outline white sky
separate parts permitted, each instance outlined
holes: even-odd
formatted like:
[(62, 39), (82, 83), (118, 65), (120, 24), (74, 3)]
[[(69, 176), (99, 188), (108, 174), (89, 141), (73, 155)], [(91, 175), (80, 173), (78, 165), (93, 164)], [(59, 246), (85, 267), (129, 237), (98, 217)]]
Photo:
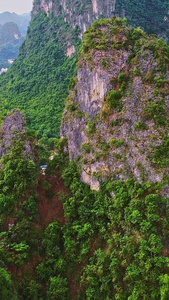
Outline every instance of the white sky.
[(7, 11), (12, 12), (14, 12), (18, 14), (21, 14), (30, 12), (32, 9), (33, 4), (33, 0), (0, 0), (0, 13)]

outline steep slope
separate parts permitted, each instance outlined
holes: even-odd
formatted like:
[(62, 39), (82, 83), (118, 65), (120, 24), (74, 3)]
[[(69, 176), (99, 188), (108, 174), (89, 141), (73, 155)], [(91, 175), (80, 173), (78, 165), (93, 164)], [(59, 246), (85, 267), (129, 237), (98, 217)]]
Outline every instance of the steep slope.
[[(1, 127), (0, 134), (0, 242), (1, 246), (0, 255), (0, 298), (3, 300), (9, 299), (13, 300), (24, 299), (38, 299), (42, 298), (45, 299), (47, 290), (45, 286), (49, 279), (49, 274), (45, 264), (49, 265), (53, 269), (52, 273), (56, 276), (56, 272), (54, 264), (58, 263), (58, 271), (60, 267), (57, 283), (58, 286), (57, 291), (59, 296), (68, 296), (67, 278), (65, 270), (66, 263), (63, 257), (63, 238), (61, 228), (68, 220), (64, 216), (63, 205), (59, 198), (62, 192), (67, 194), (68, 190), (64, 185), (64, 183), (59, 173), (59, 170), (55, 170), (57, 162), (52, 170), (56, 172), (53, 174), (41, 175), (38, 158), (40, 154), (40, 148), (34, 136), (31, 132), (26, 130), (25, 121), (21, 112), (15, 110), (8, 114)], [(36, 283), (36, 275), (37, 274), (39, 283)], [(42, 269), (44, 269), (45, 278), (43, 275)], [(49, 169), (51, 167), (49, 161)]]
[[(38, 139), (42, 139), (42, 143), (48, 143), (51, 148), (54, 142), (54, 138), (59, 137), (59, 129), (64, 105), (68, 92), (68, 83), (70, 79), (77, 72), (75, 68), (78, 48), (80, 41), (84, 32), (93, 21), (101, 17), (111, 17), (116, 14), (126, 16), (134, 25), (141, 26), (154, 33), (159, 33), (159, 28), (156, 32), (157, 26), (160, 28), (160, 32), (163, 36), (163, 28), (167, 36), (168, 12), (168, 1), (151, 1), (152, 5), (147, 6), (146, 14), (144, 14), (145, 8), (147, 1), (143, 4), (138, 1), (130, 1), (130, 6), (127, 1), (104, 1), (100, 0), (86, 1), (69, 1), (63, 0), (52, 1), (36, 0), (33, 5), (32, 20), (25, 43), (21, 48), (19, 57), (10, 70), (0, 78), (0, 103), (1, 115), (5, 115), (6, 111), (18, 107), (24, 111), (28, 122), (28, 126), (37, 131)], [(150, 28), (154, 5), (158, 14), (155, 13), (153, 19), (156, 25)], [(162, 30), (160, 24), (164, 25)], [(137, 13), (141, 10), (141, 15)]]
[[(73, 42), (73, 48), (78, 47), (78, 30), (72, 29), (62, 20), (58, 18), (48, 17), (41, 11), (34, 19), (29, 28), (26, 40), (20, 50), (20, 54), (18, 58), (11, 67), (8, 73), (2, 76), (0, 80), (1, 94), (1, 102), (0, 104), (2, 113), (3, 115), (4, 109), (9, 109), (16, 107), (16, 106), (25, 111), (28, 124), (31, 124), (31, 128), (35, 129), (37, 132), (39, 140), (43, 135), (43, 142), (46, 143), (49, 138), (55, 138), (59, 136), (59, 130), (61, 117), (64, 106), (64, 101), (67, 95), (70, 78), (75, 75), (75, 71), (76, 59), (74, 55), (72, 56), (70, 51), (66, 51), (71, 48)], [(66, 54), (71, 56), (70, 58)]]
[[(70, 160), (78, 159), (82, 172), (80, 178), (94, 189), (99, 189), (99, 182), (97, 176), (101, 179), (108, 177), (125, 180), (129, 177), (133, 177), (140, 182), (150, 181), (168, 183), (169, 160), (168, 155), (168, 144), (169, 96), (168, 92), (169, 78), (169, 48), (162, 39), (158, 40), (151, 36), (146, 36), (142, 30), (129, 28), (120, 20), (115, 18), (107, 21), (102, 20), (97, 22), (86, 32), (82, 47), (77, 78), (74, 83), (75, 85), (68, 98), (61, 129), (61, 137), (68, 137), (68, 148)], [(166, 184), (165, 189), (169, 197), (169, 189)]]

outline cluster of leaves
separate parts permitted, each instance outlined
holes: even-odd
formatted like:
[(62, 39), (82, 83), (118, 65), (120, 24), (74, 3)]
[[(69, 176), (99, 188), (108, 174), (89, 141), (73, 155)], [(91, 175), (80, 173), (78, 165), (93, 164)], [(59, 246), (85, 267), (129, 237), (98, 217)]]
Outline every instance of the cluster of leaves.
[(134, 128), (136, 131), (142, 130), (146, 130), (147, 128), (146, 124), (144, 122), (138, 121), (139, 122), (135, 123)]
[(152, 164), (156, 166), (158, 166), (162, 168), (167, 166), (168, 168), (169, 164), (169, 138), (167, 138), (163, 140), (161, 145), (155, 147), (152, 152), (153, 152)]
[(165, 102), (165, 98), (160, 99), (162, 100), (156, 101), (152, 101), (152, 99), (149, 99), (148, 104), (144, 112), (144, 116), (148, 119), (153, 119), (156, 125), (159, 126), (165, 126), (167, 124), (166, 115), (166, 111), (164, 106)]
[(127, 83), (129, 79), (125, 74), (124, 72), (120, 72), (118, 76), (118, 78), (112, 78), (110, 82), (113, 86), (113, 87), (114, 88), (107, 92), (106, 97), (107, 103), (109, 104), (110, 108), (111, 109), (115, 110), (119, 112), (122, 110), (122, 100), (121, 102), (122, 97), (124, 97), (127, 86)]

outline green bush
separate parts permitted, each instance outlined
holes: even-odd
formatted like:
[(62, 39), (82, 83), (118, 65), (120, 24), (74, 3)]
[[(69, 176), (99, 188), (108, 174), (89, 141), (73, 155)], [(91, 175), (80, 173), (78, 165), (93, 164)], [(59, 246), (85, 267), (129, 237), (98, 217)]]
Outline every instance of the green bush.
[(147, 130), (147, 126), (144, 122), (138, 121), (135, 125), (134, 123), (134, 128), (136, 131), (143, 130)]
[(115, 90), (111, 90), (107, 93), (107, 97), (106, 95), (108, 102), (109, 100), (110, 106), (111, 108), (116, 109), (119, 111), (121, 111), (122, 107), (121, 100), (120, 102), (121, 96), (122, 96), (120, 92)]
[(90, 153), (91, 149), (91, 144), (88, 142), (84, 143), (81, 145), (81, 150), (85, 151), (83, 152), (86, 153)]
[(87, 123), (87, 127), (86, 134), (90, 136), (92, 134), (95, 132), (95, 124), (93, 122), (89, 121)]
[(76, 106), (78, 105), (74, 103), (72, 104), (67, 105), (67, 110), (71, 112), (72, 112), (76, 111), (78, 106)]
[(124, 145), (124, 140), (118, 140), (114, 138), (110, 138), (108, 142), (109, 144), (114, 146), (116, 148), (120, 147)]

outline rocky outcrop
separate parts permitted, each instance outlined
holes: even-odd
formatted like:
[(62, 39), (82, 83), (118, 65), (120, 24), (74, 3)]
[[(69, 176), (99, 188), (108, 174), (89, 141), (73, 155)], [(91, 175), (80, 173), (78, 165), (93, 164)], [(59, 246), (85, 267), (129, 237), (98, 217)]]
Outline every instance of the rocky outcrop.
[(76, 51), (75, 47), (73, 44), (71, 47), (70, 45), (67, 49), (66, 56), (68, 57), (72, 57), (72, 56)]
[[(138, 182), (167, 182), (169, 167), (168, 133), (169, 109), (169, 96), (168, 92), (169, 80), (169, 61), (167, 55), (169, 48), (161, 41), (157, 40), (153, 37), (148, 37), (139, 29), (133, 30), (117, 19), (105, 22), (97, 22), (86, 34), (84, 39), (81, 58), (79, 62), (77, 81), (74, 88), (69, 95), (61, 126), (61, 137), (68, 137), (68, 149), (70, 160), (75, 159), (81, 167), (81, 180), (91, 185), (92, 189), (99, 190), (99, 181), (108, 178), (113, 178), (125, 180), (130, 177), (134, 177)], [(165, 194), (169, 195), (168, 185), (165, 185)]]
[(7, 116), (2, 125), (0, 131), (0, 158), (6, 153), (10, 151), (11, 147), (15, 144), (16, 141), (24, 141), (24, 148), (23, 150), (25, 155), (29, 155), (32, 156), (32, 147), (30, 142), (27, 138), (26, 134), (27, 134), (26, 130), (25, 123), (22, 113), (20, 111), (14, 110), (8, 115)]

